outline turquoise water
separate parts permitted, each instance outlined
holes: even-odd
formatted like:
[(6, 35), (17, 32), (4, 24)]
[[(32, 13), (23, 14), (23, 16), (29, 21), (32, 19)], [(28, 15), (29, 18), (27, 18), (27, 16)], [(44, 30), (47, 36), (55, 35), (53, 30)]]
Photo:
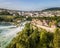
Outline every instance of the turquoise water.
[(2, 24), (4, 25), (0, 24), (0, 48), (6, 48), (7, 45), (8, 47), (8, 45), (11, 41), (17, 34), (19, 31), (23, 31), (21, 30), (23, 29), (26, 22), (19, 24), (22, 26), (17, 27), (9, 24), (9, 25)]
[[(11, 37), (12, 35), (7, 35), (14, 30), (15, 29), (16, 29), (16, 27), (11, 25), (8, 26), (4, 25), (0, 25), (0, 48), (5, 48), (6, 45), (7, 47), (8, 42), (10, 42), (12, 38)], [(14, 28), (12, 28), (13, 26)], [(11, 38), (11, 39), (10, 40), (10, 38)], [(9, 36), (10, 36), (10, 37), (9, 37)]]

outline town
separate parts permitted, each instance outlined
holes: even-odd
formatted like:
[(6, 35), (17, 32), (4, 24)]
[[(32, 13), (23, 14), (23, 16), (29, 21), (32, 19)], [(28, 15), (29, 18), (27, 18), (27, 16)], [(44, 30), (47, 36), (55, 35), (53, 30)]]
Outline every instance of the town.
[(1, 16), (4, 12), (7, 16), (8, 15), (18, 16), (16, 15), (20, 16), (24, 16), (37, 17), (49, 17), (60, 16), (60, 8), (55, 8), (58, 10), (54, 10), (54, 8), (50, 8), (53, 10), (47, 9), (39, 11), (24, 11), (14, 10), (4, 9), (0, 8), (0, 14)]

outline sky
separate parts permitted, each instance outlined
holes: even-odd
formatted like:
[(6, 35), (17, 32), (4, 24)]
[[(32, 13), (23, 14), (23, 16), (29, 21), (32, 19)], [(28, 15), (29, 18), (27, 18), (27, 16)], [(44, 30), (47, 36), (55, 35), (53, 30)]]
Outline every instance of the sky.
[(60, 7), (60, 0), (0, 0), (0, 8), (10, 9), (17, 10), (40, 10), (53, 7)]

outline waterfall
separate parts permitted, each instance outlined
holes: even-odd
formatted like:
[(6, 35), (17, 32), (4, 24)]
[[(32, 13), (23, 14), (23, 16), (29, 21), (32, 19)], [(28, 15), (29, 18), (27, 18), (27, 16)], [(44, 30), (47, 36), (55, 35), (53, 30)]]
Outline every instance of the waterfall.
[(19, 25), (22, 25), (18, 27), (14, 26), (0, 26), (0, 48), (5, 48), (12, 40), (14, 38), (18, 32), (22, 31), (22, 30), (24, 27), (26, 23), (27, 22), (24, 22)]

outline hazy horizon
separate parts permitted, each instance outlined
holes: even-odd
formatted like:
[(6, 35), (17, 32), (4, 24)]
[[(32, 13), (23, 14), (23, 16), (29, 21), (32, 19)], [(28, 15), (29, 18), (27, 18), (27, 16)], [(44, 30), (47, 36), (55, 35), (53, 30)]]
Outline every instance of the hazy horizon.
[(21, 10), (28, 11), (35, 10), (33, 11), (37, 10), (40, 10), (53, 7), (60, 7), (60, 0), (0, 0), (0, 8), (10, 9), (15, 10)]

